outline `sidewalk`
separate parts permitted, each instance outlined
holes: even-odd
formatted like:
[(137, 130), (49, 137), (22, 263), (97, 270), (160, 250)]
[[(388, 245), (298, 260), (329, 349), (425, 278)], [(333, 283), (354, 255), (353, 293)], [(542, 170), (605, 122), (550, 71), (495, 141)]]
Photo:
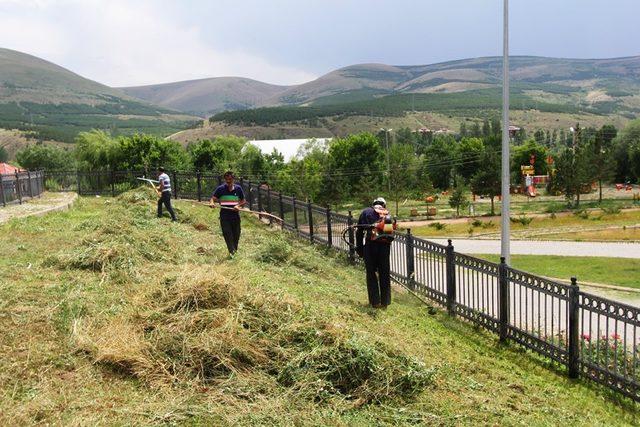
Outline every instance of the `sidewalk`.
[(52, 193), (46, 192), (39, 198), (35, 198), (21, 204), (14, 204), (3, 207), (0, 204), (0, 224), (4, 223), (15, 218), (21, 218), (36, 215), (40, 216), (51, 212), (67, 210), (75, 201), (78, 197), (76, 193), (64, 193), (66, 192)]

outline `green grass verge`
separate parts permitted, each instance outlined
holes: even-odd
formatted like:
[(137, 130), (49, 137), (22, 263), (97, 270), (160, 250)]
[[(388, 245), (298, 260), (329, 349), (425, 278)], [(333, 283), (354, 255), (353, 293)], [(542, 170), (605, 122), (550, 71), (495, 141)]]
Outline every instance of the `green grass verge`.
[[(580, 281), (621, 286), (640, 289), (640, 259), (635, 259), (600, 257), (547, 256), (541, 255), (511, 255), (511, 264), (514, 268), (540, 275), (557, 278), (568, 281), (574, 276)], [(500, 255), (473, 255), (494, 262), (499, 262)]]
[[(214, 214), (203, 206), (177, 201), (181, 223), (154, 219), (154, 202), (134, 197), (127, 200), (83, 198), (72, 210), (43, 217), (14, 220), (0, 227), (0, 329), (0, 349), (0, 425), (52, 424), (361, 425), (633, 425), (640, 418), (639, 406), (586, 381), (569, 381), (563, 369), (517, 347), (499, 345), (497, 338), (430, 308), (406, 292), (394, 291), (392, 307), (382, 313), (367, 309), (363, 270), (348, 265), (342, 256), (286, 238), (251, 219), (244, 219), (240, 253), (231, 261), (227, 256)], [(395, 395), (381, 389), (379, 399), (365, 393), (382, 378), (396, 378), (386, 363), (395, 360), (404, 383), (415, 374), (404, 370), (406, 358), (417, 360), (434, 376), (413, 395)], [(364, 382), (351, 395), (313, 386), (336, 383), (334, 364), (346, 361), (354, 368), (367, 367), (372, 383)], [(282, 360), (303, 383), (279, 382)], [(265, 344), (272, 352), (266, 360), (253, 351)], [(219, 297), (217, 289), (243, 289)], [(355, 370), (343, 378), (358, 378), (363, 373)], [(189, 362), (206, 362), (207, 370)], [(181, 280), (197, 275), (195, 283)]]

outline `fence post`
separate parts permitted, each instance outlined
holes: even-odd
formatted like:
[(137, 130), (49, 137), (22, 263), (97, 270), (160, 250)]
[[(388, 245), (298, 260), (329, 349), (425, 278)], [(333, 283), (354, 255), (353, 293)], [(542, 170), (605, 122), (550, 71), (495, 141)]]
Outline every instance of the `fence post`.
[(331, 211), (329, 206), (326, 207), (327, 237), (327, 245), (328, 247), (332, 247), (332, 226), (331, 215)]
[(408, 283), (410, 289), (415, 290), (415, 267), (414, 250), (413, 252), (414, 244), (414, 238), (411, 233), (411, 229), (407, 229), (406, 240), (406, 263)]
[(572, 277), (568, 295), (568, 307), (569, 311), (568, 320), (568, 327), (569, 331), (568, 336), (568, 373), (570, 378), (578, 378), (579, 374), (579, 293), (579, 289), (576, 277)]
[(312, 212), (312, 204), (310, 199), (307, 199), (308, 222), (309, 228), (309, 232), (310, 242), (313, 243), (314, 241), (314, 236)]
[(505, 257), (501, 257), (499, 267), (499, 300), (498, 304), (499, 310), (499, 336), (501, 342), (506, 342), (508, 334), (509, 314), (509, 286), (507, 270), (507, 266), (505, 261)]
[[(262, 212), (263, 210), (261, 196), (261, 186), (262, 185), (258, 184), (257, 189), (257, 197), (258, 211)], [(259, 219), (261, 219), (260, 216)]]
[(295, 195), (293, 196), (292, 197), (292, 207), (293, 211), (294, 227), (295, 230), (298, 231), (298, 218), (296, 206), (296, 199)]
[(110, 183), (111, 193), (112, 197), (115, 197), (115, 173), (113, 169), (111, 169), (110, 174)]
[(33, 194), (32, 181), (31, 174), (29, 170), (27, 171), (28, 185), (29, 197), (32, 198), (33, 198)]
[[(271, 192), (271, 188), (269, 185), (267, 188), (267, 212), (270, 214), (274, 213), (273, 212), (272, 207)], [(272, 225), (272, 218), (273, 217), (269, 216), (269, 225)]]
[(279, 211), (280, 217), (282, 220), (282, 226), (284, 229), (284, 212), (283, 197), (281, 192), (278, 193), (279, 203)]
[(349, 211), (347, 221), (348, 230), (349, 252), (349, 258), (352, 263), (355, 263), (356, 258), (355, 257), (356, 253), (355, 252), (355, 238), (353, 226), (353, 218), (352, 211)]
[(197, 198), (200, 203), (202, 200), (202, 190), (201, 177), (201, 173), (198, 169), (198, 171), (196, 171), (197, 185)]
[(3, 180), (3, 176), (4, 175), (0, 174), (0, 194), (3, 207), (6, 206), (6, 199), (4, 185)]
[(178, 199), (178, 186), (177, 175), (175, 171), (174, 170), (172, 174), (173, 182), (173, 186), (174, 198), (177, 199)]
[(449, 315), (454, 316), (455, 314), (456, 292), (455, 265), (455, 260), (454, 247), (450, 238), (446, 249), (446, 264), (447, 296), (447, 308)]
[(252, 186), (251, 181), (248, 181), (247, 184), (248, 191), (246, 196), (244, 197), (248, 197), (249, 205), (249, 209), (252, 210), (253, 210), (253, 203)]
[(81, 180), (80, 171), (78, 171), (76, 172), (77, 184), (77, 188), (78, 196), (82, 195), (81, 194)]
[(18, 171), (15, 172), (16, 180), (16, 189), (19, 201), (19, 204), (22, 204), (22, 192), (20, 183), (20, 179)]

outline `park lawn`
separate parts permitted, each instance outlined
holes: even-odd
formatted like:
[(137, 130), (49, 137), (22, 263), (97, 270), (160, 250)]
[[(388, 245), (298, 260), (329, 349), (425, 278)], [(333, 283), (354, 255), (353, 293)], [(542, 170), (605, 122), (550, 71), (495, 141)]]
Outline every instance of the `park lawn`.
[[(517, 238), (535, 237), (536, 239), (551, 240), (557, 239), (582, 240), (589, 240), (589, 234), (596, 231), (602, 234), (604, 240), (629, 240), (633, 234), (628, 227), (640, 224), (640, 210), (633, 209), (612, 213), (607, 213), (603, 210), (585, 211), (578, 213), (553, 213), (539, 217), (535, 217), (523, 215), (512, 215), (511, 227), (512, 237)], [(412, 234), (422, 237), (459, 237), (464, 238), (473, 237), (498, 238), (501, 229), (499, 220), (493, 219), (489, 220), (478, 217), (461, 222), (447, 224), (436, 220), (430, 224), (411, 228)], [(602, 231), (609, 227), (621, 227), (613, 229)]]
[[(292, 239), (245, 217), (240, 251), (232, 261), (227, 257), (214, 215), (205, 207), (178, 200), (180, 224), (154, 218), (153, 194), (141, 197), (134, 192), (127, 199), (81, 198), (72, 210), (39, 218), (16, 219), (0, 227), (0, 329), (0, 425), (69, 424), (324, 425), (557, 425), (634, 425), (640, 417), (640, 406), (585, 380), (568, 380), (563, 369), (513, 345), (499, 345), (496, 337), (432, 309), (408, 293), (396, 288), (391, 308), (379, 313), (367, 309), (363, 270), (349, 265), (342, 255)], [(277, 340), (280, 357), (302, 357), (306, 364), (321, 363), (312, 353), (288, 354), (303, 340), (324, 342), (319, 349), (334, 357), (328, 367), (345, 360), (353, 364), (349, 380), (376, 355), (373, 345), (391, 349), (387, 356), (403, 369), (409, 359), (421, 363), (404, 374), (411, 385), (421, 384), (414, 397), (395, 395), (388, 399), (367, 402), (306, 382), (280, 383), (273, 378), (286, 372), (264, 372), (252, 368), (250, 345), (271, 340), (272, 333), (284, 340), (279, 327), (302, 333), (293, 335), (295, 345)], [(184, 365), (186, 353), (213, 370), (214, 377), (184, 376), (184, 366), (200, 371), (199, 366)], [(169, 346), (160, 364), (150, 356), (155, 345), (170, 345), (175, 336), (157, 335), (166, 328), (185, 339), (176, 347)], [(286, 319), (286, 324), (263, 324), (264, 331), (244, 341), (243, 336), (260, 317)], [(226, 339), (207, 341), (207, 336), (189, 332), (207, 328)], [(212, 286), (228, 292), (230, 301), (219, 300)], [(195, 289), (182, 288), (190, 276), (198, 278)], [(213, 368), (241, 362), (245, 363), (228, 371)], [(168, 306), (165, 299), (177, 291), (180, 298)], [(194, 342), (208, 344), (189, 354)], [(252, 302), (225, 306), (235, 298)], [(385, 372), (375, 371), (363, 387)], [(244, 289), (247, 295), (231, 293), (231, 289)], [(373, 359), (383, 367), (387, 359)], [(343, 346), (359, 355), (356, 360)], [(239, 346), (225, 350), (226, 343)]]
[[(514, 268), (540, 275), (559, 279), (569, 282), (571, 277), (577, 277), (578, 281), (621, 286), (631, 288), (640, 289), (640, 259), (635, 259), (600, 257), (545, 256), (541, 255), (511, 255), (511, 264)], [(500, 255), (475, 255), (474, 256), (495, 262), (499, 262)]]

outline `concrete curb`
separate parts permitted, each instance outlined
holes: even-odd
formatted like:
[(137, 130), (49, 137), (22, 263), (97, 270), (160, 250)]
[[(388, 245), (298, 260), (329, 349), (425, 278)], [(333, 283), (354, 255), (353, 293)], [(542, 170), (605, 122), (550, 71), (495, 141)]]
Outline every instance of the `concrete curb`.
[(69, 210), (77, 200), (79, 196), (75, 193), (72, 193), (73, 195), (71, 199), (60, 205), (51, 207), (43, 210), (28, 213), (12, 217), (7, 219), (3, 222), (0, 222), (2, 224), (10, 221), (14, 219), (20, 219), (35, 216), (44, 216), (50, 213)]

